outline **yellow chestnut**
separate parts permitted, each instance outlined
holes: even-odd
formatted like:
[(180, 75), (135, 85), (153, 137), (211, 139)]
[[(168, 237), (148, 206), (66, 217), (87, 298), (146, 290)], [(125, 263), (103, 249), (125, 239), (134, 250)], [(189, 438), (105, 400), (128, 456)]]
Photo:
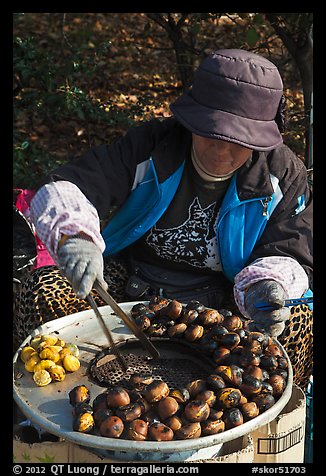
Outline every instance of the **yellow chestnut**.
[(66, 371), (72, 372), (77, 371), (80, 367), (80, 362), (78, 358), (73, 355), (66, 355), (63, 359), (63, 366)]
[(24, 366), (26, 371), (30, 372), (33, 372), (34, 370), (35, 365), (41, 360), (37, 353), (35, 351), (35, 354), (31, 354), (33, 355), (26, 361)]
[(39, 386), (45, 386), (49, 384), (52, 380), (50, 375), (48, 371), (43, 369), (36, 372), (34, 372), (33, 377), (34, 382)]
[(22, 362), (24, 363), (36, 352), (34, 348), (31, 346), (28, 345), (23, 348), (22, 349), (20, 353), (20, 357)]

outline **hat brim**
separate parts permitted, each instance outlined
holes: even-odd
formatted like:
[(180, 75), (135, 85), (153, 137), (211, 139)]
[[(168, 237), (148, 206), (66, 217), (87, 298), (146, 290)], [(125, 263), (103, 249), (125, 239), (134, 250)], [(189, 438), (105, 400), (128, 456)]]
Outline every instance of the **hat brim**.
[(179, 122), (186, 128), (197, 135), (209, 138), (223, 140), (241, 145), (250, 149), (260, 151), (266, 151), (274, 149), (282, 144), (283, 140), (275, 121), (264, 121), (247, 118), (224, 111), (203, 106), (194, 100), (189, 93), (185, 93), (172, 104), (170, 106), (171, 111)]

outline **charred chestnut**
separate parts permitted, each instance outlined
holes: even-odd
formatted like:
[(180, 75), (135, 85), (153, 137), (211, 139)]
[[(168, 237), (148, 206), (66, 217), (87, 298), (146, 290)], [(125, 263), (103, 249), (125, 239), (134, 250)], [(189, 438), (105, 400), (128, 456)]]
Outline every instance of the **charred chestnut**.
[(90, 393), (88, 388), (84, 385), (78, 385), (71, 390), (68, 395), (69, 397), (69, 401), (71, 405), (76, 405), (77, 403), (84, 402), (89, 403), (90, 399)]
[(130, 315), (134, 318), (140, 315), (142, 315), (149, 311), (149, 308), (143, 303), (138, 303), (134, 305), (133, 305), (130, 311)]
[(247, 374), (243, 376), (242, 383), (240, 386), (240, 390), (247, 396), (250, 397), (257, 394), (261, 392), (262, 386), (262, 380), (255, 378), (253, 375)]
[(167, 326), (158, 322), (154, 323), (153, 322), (147, 330), (148, 334), (152, 337), (159, 337), (163, 336), (166, 332), (167, 330)]
[(179, 410), (179, 405), (177, 401), (172, 397), (171, 396), (167, 396), (166, 398), (160, 400), (158, 404), (157, 409), (159, 416), (164, 420), (173, 415)]
[(249, 342), (250, 341), (257, 340), (262, 346), (263, 349), (265, 349), (272, 341), (271, 337), (267, 334), (257, 331), (251, 331), (248, 337)]
[(216, 392), (221, 389), (226, 387), (226, 383), (225, 382), (221, 376), (216, 374), (210, 374), (206, 379), (208, 387), (214, 391), (215, 392)]
[(186, 387), (190, 395), (190, 398), (195, 398), (197, 394), (207, 389), (207, 383), (205, 380), (201, 379), (197, 379), (189, 383)]
[(187, 309), (192, 310), (196, 310), (198, 313), (201, 312), (205, 310), (205, 306), (197, 300), (191, 300), (187, 303), (186, 308)]
[(211, 390), (206, 390), (204, 391), (199, 393), (196, 397), (197, 400), (200, 400), (207, 403), (210, 408), (214, 405), (216, 401), (216, 397), (215, 393)]
[(187, 403), (190, 399), (190, 395), (189, 391), (185, 388), (179, 387), (181, 388), (174, 388), (170, 390), (169, 395), (169, 396), (174, 398), (179, 404), (183, 404)]
[(223, 325), (219, 324), (215, 325), (210, 329), (210, 336), (211, 338), (219, 343), (220, 343), (221, 338), (225, 335), (228, 334), (228, 330)]
[(131, 421), (128, 427), (127, 432), (127, 437), (132, 440), (138, 441), (142, 441), (146, 440), (148, 432), (148, 425), (144, 420), (138, 419), (134, 419), (136, 420)]
[(222, 418), (224, 410), (219, 409), (215, 408), (210, 408), (210, 413), (208, 419), (211, 420), (218, 420)]
[(215, 370), (216, 374), (221, 376), (226, 383), (227, 384), (235, 385), (237, 386), (241, 385), (242, 382), (243, 368), (233, 364), (232, 364), (228, 366), (218, 366)]
[(256, 403), (254, 402), (247, 402), (239, 406), (244, 419), (244, 421), (248, 421), (257, 416), (258, 416), (259, 413), (259, 409)]
[(217, 310), (211, 309), (205, 309), (205, 310), (199, 313), (198, 316), (198, 320), (201, 324), (202, 325), (206, 327), (210, 327), (214, 325), (214, 324), (218, 324), (222, 321), (222, 317)]
[(149, 309), (154, 311), (156, 313), (167, 306), (169, 302), (169, 300), (165, 298), (162, 298), (158, 296), (154, 296), (150, 299), (149, 306), (148, 304)]
[(172, 429), (168, 427), (168, 426), (161, 422), (157, 422), (152, 424), (151, 424), (149, 428), (149, 436), (152, 440), (159, 441), (170, 441), (173, 439), (174, 435)]
[(223, 420), (225, 424), (225, 429), (228, 430), (235, 427), (242, 425), (244, 422), (243, 416), (240, 410), (241, 409), (234, 407), (236, 408), (231, 408), (225, 411), (224, 415), (223, 416)]
[(82, 413), (88, 413), (93, 414), (94, 412), (93, 408), (89, 403), (83, 402), (79, 402), (74, 406), (72, 410), (72, 414), (74, 417)]
[(217, 404), (223, 409), (229, 409), (229, 408), (237, 406), (239, 403), (242, 395), (240, 390), (239, 389), (226, 387), (226, 388), (220, 390), (217, 394)]
[(97, 395), (93, 401), (93, 406), (94, 412), (95, 412), (100, 409), (104, 408), (104, 409), (108, 408), (107, 405), (107, 392), (105, 392)]
[(271, 371), (276, 369), (278, 365), (278, 363), (277, 358), (270, 354), (262, 354), (260, 358), (260, 366), (268, 371)]
[(160, 380), (154, 380), (153, 382), (148, 385), (144, 391), (144, 396), (149, 403), (159, 402), (162, 398), (168, 397), (170, 389), (166, 383)]
[(151, 321), (149, 317), (145, 315), (140, 315), (135, 317), (135, 322), (138, 328), (142, 331), (147, 331), (150, 327), (151, 325)]
[(84, 433), (88, 433), (94, 428), (95, 424), (93, 416), (93, 414), (88, 412), (81, 412), (83, 413), (79, 413), (74, 417), (73, 422), (73, 430), (76, 431)]
[(253, 366), (260, 366), (261, 357), (250, 350), (245, 348), (243, 348), (239, 356), (239, 361), (240, 365), (244, 367)]
[(277, 344), (276, 344), (272, 342), (266, 347), (265, 352), (266, 354), (270, 354), (277, 358), (283, 356), (283, 352), (282, 351)]
[(128, 405), (130, 402), (130, 398), (128, 393), (123, 387), (119, 386), (114, 386), (107, 391), (107, 404), (108, 408), (116, 408), (120, 406)]
[(188, 421), (193, 422), (201, 422), (207, 419), (209, 415), (210, 411), (210, 407), (207, 403), (200, 400), (192, 400), (185, 406), (184, 410), (184, 414)]
[(203, 326), (194, 324), (193, 324), (188, 327), (187, 328), (184, 334), (185, 339), (190, 342), (193, 342), (199, 339), (203, 336), (204, 329)]
[(193, 439), (197, 438), (201, 436), (201, 424), (198, 422), (192, 422), (184, 425), (176, 431), (175, 435), (177, 439), (185, 440), (186, 439)]
[(180, 337), (183, 335), (187, 328), (187, 325), (184, 323), (178, 323), (174, 325), (169, 327), (167, 333), (170, 338), (173, 338)]
[(183, 323), (187, 325), (193, 324), (196, 320), (199, 314), (197, 310), (193, 309), (186, 309), (188, 308), (184, 309), (180, 316), (179, 321), (181, 323)]
[(242, 329), (243, 325), (243, 321), (242, 320), (239, 316), (234, 315), (230, 315), (232, 316), (225, 317), (223, 322), (223, 326), (226, 327), (229, 332), (234, 332), (240, 329)]
[(216, 364), (221, 365), (225, 363), (230, 355), (231, 352), (230, 349), (223, 347), (218, 347), (213, 353), (213, 359)]
[(258, 366), (251, 366), (253, 365), (249, 366), (244, 369), (244, 373), (243, 376), (250, 375), (260, 380), (263, 380), (263, 373), (262, 369)]
[(124, 424), (122, 420), (117, 416), (113, 415), (114, 416), (110, 416), (101, 423), (99, 429), (101, 436), (112, 438), (119, 438), (121, 435), (124, 429)]
[(253, 400), (257, 405), (259, 409), (260, 413), (262, 413), (270, 408), (274, 405), (275, 401), (275, 399), (272, 394), (268, 393), (260, 393), (252, 398), (252, 402)]
[(225, 424), (223, 420), (222, 419), (219, 419), (215, 420), (207, 420), (201, 423), (202, 433), (203, 436), (212, 435), (220, 433), (224, 431), (225, 429)]
[(273, 395), (274, 397), (278, 397), (282, 395), (285, 389), (286, 385), (286, 381), (281, 375), (274, 373), (276, 374), (271, 375), (269, 379), (267, 381), (271, 386), (273, 390)]
[(219, 338), (219, 342), (222, 347), (225, 347), (231, 350), (233, 350), (240, 342), (240, 336), (235, 332), (227, 332), (229, 333), (223, 335)]
[(141, 416), (143, 408), (138, 402), (134, 402), (123, 406), (121, 406), (115, 410), (116, 415), (124, 422), (129, 422), (133, 420), (137, 419)]
[(135, 373), (131, 375), (129, 380), (131, 385), (136, 389), (141, 389), (153, 382), (154, 379), (152, 375), (150, 374), (143, 373), (139, 372), (140, 373)]

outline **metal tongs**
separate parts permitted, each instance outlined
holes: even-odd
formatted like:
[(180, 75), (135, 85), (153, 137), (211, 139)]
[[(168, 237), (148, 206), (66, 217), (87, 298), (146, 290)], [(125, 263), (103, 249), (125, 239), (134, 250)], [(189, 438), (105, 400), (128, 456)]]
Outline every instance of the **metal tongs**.
[[(160, 353), (152, 343), (138, 327), (132, 319), (128, 317), (128, 316), (113, 298), (102, 286), (98, 280), (95, 280), (94, 288), (105, 302), (109, 305), (118, 317), (121, 318), (124, 323), (135, 336), (135, 337), (139, 339), (144, 348), (148, 351), (153, 358), (160, 358)], [(87, 295), (87, 299), (99, 320), (100, 323), (109, 341), (113, 351), (117, 358), (121, 366), (126, 372), (127, 366), (119, 350), (114, 342), (110, 331), (106, 325), (104, 320), (98, 308), (94, 299), (91, 295)]]

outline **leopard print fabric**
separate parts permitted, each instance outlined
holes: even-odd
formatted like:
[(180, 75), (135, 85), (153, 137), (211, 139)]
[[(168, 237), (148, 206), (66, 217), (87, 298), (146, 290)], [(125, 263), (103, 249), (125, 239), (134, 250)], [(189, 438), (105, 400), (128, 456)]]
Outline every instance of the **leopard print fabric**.
[[(77, 298), (66, 278), (64, 278), (56, 267), (50, 266), (37, 269), (30, 273), (28, 278), (23, 280), (18, 290), (14, 308), (14, 349), (18, 348), (21, 343), (35, 328), (51, 320), (85, 310), (90, 308), (86, 301)], [(278, 337), (279, 342), (283, 345), (292, 363), (294, 376), (294, 382), (305, 391), (312, 371), (313, 361), (313, 313), (306, 305), (291, 308), (291, 317), (286, 323), (285, 331)], [(128, 274), (124, 263), (112, 260), (106, 260), (104, 270), (104, 277), (109, 286), (110, 292), (117, 302), (130, 301), (124, 295)], [(105, 304), (94, 290), (92, 293), (99, 307)]]

